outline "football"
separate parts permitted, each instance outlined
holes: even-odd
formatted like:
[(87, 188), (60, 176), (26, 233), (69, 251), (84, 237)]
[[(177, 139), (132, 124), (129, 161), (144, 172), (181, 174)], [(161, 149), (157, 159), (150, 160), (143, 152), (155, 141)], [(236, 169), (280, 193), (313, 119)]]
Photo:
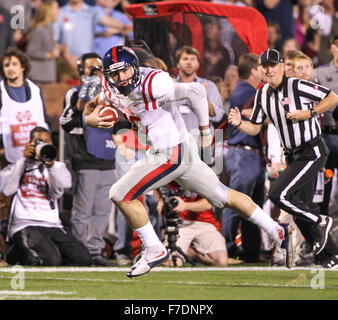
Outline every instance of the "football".
[(115, 121), (115, 123), (118, 119), (118, 114), (117, 110), (113, 107), (107, 106), (102, 106), (98, 114), (101, 117), (110, 116), (112, 117), (106, 120), (104, 120), (108, 122)]

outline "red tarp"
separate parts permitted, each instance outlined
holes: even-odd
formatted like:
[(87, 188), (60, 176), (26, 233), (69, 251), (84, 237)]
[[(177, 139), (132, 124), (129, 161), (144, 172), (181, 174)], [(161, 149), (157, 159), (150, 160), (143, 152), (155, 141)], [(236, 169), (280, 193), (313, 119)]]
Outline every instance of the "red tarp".
[[(228, 19), (230, 23), (236, 31), (238, 35), (248, 47), (248, 50), (252, 53), (260, 54), (267, 49), (267, 25), (264, 17), (254, 8), (238, 6), (218, 4), (202, 1), (163, 1), (165, 2), (160, 2), (137, 4), (127, 6), (126, 10), (133, 18), (142, 19), (153, 19), (155, 18), (171, 16), (171, 21), (176, 22), (181, 21), (183, 24), (182, 14), (186, 13), (190, 13), (210, 15)], [(195, 32), (192, 37), (192, 45), (197, 42), (201, 35), (201, 33)], [(196, 18), (186, 21), (190, 27), (196, 24)]]

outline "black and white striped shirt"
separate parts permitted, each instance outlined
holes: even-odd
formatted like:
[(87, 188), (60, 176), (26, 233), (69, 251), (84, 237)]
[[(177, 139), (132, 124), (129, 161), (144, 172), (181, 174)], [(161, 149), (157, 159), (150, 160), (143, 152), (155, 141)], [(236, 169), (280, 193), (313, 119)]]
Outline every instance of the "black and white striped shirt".
[(254, 108), (250, 120), (256, 124), (262, 124), (268, 116), (277, 129), (283, 146), (288, 149), (293, 149), (302, 145), (302, 144), (315, 138), (321, 134), (320, 126), (316, 117), (299, 121), (286, 118), (286, 113), (290, 111), (301, 110), (308, 110), (313, 108), (316, 104), (327, 96), (331, 91), (327, 88), (311, 82), (296, 78), (292, 78), (284, 77), (280, 85), (275, 90), (267, 83), (256, 92)]

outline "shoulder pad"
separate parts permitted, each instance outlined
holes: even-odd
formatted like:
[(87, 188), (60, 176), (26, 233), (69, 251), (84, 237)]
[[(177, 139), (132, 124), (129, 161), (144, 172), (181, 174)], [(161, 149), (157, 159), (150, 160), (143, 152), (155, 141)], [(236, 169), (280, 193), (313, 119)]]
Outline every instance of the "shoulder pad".
[(154, 69), (148, 73), (145, 77), (142, 85), (143, 87), (143, 91), (148, 95), (149, 93), (152, 97), (152, 98), (156, 100), (169, 93), (173, 87), (174, 82), (173, 80), (168, 73), (160, 70), (156, 70)]

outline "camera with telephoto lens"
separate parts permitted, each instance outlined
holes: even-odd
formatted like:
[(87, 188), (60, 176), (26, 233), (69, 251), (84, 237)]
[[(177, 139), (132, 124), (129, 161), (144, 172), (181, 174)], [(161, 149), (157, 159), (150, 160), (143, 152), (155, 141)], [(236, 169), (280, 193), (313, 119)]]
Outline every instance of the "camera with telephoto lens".
[(43, 162), (49, 162), (57, 159), (57, 149), (51, 144), (46, 143), (42, 140), (41, 139), (37, 139), (35, 143), (35, 157), (37, 160), (41, 160)]
[(169, 246), (169, 248), (174, 247), (176, 243), (179, 230), (179, 214), (173, 210), (178, 204), (178, 200), (175, 196), (182, 197), (184, 193), (184, 189), (180, 187), (176, 188), (169, 188), (166, 186), (159, 189), (160, 193), (164, 202), (162, 214), (163, 214), (163, 222)]
[(165, 217), (170, 219), (171, 218), (176, 218), (178, 215), (178, 213), (172, 210), (178, 205), (178, 199), (175, 197), (182, 197), (184, 193), (184, 189), (180, 187), (173, 188), (163, 187), (161, 188), (160, 189), (160, 193), (163, 199), (164, 203), (163, 212)]
[(169, 244), (173, 243), (174, 245), (176, 242), (178, 233), (179, 221), (179, 217), (178, 213), (173, 210), (178, 204), (178, 200), (176, 196), (183, 197), (184, 189), (180, 187), (176, 188), (169, 188), (165, 186), (159, 189), (160, 193), (164, 202), (162, 214), (163, 214), (163, 221), (165, 229), (165, 233), (167, 234)]
[(180, 201), (176, 197), (183, 198), (186, 192), (182, 187), (169, 188), (166, 186), (159, 189), (159, 191), (164, 202), (162, 214), (163, 218), (163, 224), (165, 229), (165, 233), (167, 237), (168, 245), (167, 247), (169, 251), (172, 260), (175, 266), (177, 266), (177, 255), (171, 253), (176, 251), (187, 261), (191, 264), (195, 266), (195, 262), (186, 254), (183, 251), (180, 247), (176, 245), (179, 233), (179, 225), (181, 224), (178, 212), (172, 210), (177, 207)]
[(100, 66), (93, 66), (91, 69), (89, 76), (92, 76), (96, 75), (98, 76), (101, 72), (102, 67)]

